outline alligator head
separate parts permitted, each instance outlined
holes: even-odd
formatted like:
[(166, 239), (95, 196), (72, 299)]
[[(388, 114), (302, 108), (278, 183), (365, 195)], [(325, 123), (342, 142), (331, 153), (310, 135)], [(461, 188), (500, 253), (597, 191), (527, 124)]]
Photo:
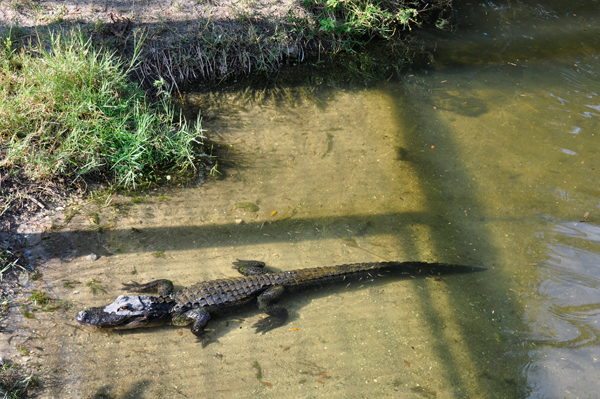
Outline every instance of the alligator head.
[(142, 327), (149, 327), (162, 324), (170, 318), (169, 310), (173, 305), (173, 303), (169, 303), (160, 298), (144, 295), (125, 296), (121, 295), (112, 303), (103, 307), (96, 307), (81, 311), (76, 315), (76, 320), (79, 324), (90, 327), (106, 329), (130, 329)]

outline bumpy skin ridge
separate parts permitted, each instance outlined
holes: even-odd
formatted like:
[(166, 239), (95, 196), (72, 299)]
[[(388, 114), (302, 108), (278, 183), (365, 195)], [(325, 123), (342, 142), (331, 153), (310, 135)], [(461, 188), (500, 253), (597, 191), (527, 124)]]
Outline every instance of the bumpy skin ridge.
[(188, 309), (199, 307), (228, 307), (250, 299), (267, 288), (280, 285), (298, 287), (335, 281), (358, 272), (362, 272), (370, 270), (399, 265), (399, 262), (381, 262), (377, 263), (364, 263), (348, 264), (326, 267), (320, 267), (254, 275), (242, 277), (227, 278), (204, 282), (199, 282), (170, 295), (176, 304), (171, 312), (178, 313)]

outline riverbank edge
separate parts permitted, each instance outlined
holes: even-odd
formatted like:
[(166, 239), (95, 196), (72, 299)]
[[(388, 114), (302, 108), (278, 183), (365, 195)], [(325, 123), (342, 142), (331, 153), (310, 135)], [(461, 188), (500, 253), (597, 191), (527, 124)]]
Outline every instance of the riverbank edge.
[(180, 91), (193, 82), (215, 82), (262, 72), (275, 72), (287, 65), (295, 65), (331, 53), (360, 51), (373, 40), (383, 40), (397, 45), (409, 36), (412, 29), (424, 25), (448, 28), (452, 9), (452, 0), (436, 0), (429, 2), (398, 0), (301, 0), (220, 0), (209, 2), (182, 0), (162, 5), (149, 2), (140, 3), (133, 1), (106, 2), (103, 8), (85, 1), (76, 1), (67, 5), (58, 1), (48, 1), (41, 4), (30, 2), (0, 2), (0, 32), (11, 27), (19, 30), (19, 36), (44, 40), (57, 31), (78, 29), (91, 37), (96, 45), (119, 54), (126, 62), (132, 59), (137, 45), (143, 40), (135, 77), (151, 92), (156, 81), (163, 81), (172, 89)]

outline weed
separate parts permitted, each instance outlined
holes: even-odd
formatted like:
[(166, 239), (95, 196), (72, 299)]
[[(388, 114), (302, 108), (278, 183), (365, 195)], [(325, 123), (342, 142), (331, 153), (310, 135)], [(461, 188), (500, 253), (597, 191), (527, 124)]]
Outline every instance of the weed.
[(86, 215), (91, 223), (95, 225), (99, 225), (99, 220), (100, 216), (98, 213), (94, 212), (88, 212)]
[(50, 303), (54, 302), (54, 299), (44, 292), (39, 290), (34, 290), (33, 289), (32, 294), (29, 298), (29, 300), (34, 301), (34, 302), (37, 306), (44, 307), (48, 306)]
[(36, 270), (37, 271), (32, 272), (29, 277), (29, 280), (34, 281), (42, 281), (42, 277), (40, 272)]
[(71, 289), (74, 288), (75, 285), (81, 284), (81, 282), (76, 280), (71, 280), (73, 281), (63, 281), (63, 287)]
[(1, 301), (0, 302), (0, 315), (1, 315), (5, 316), (9, 310), (11, 305), (10, 299), (7, 297), (3, 297)]
[(25, 318), (30, 319), (34, 319), (35, 317), (35, 316), (29, 309), (26, 305), (22, 305), (22, 313)]
[(89, 194), (88, 199), (92, 202), (98, 204), (99, 204), (103, 207), (109, 207), (113, 199), (113, 193), (110, 192), (110, 190), (94, 190)]
[(102, 285), (99, 284), (99, 281), (92, 278), (86, 284), (86, 286), (90, 288), (90, 290), (94, 296), (97, 292), (101, 292), (105, 294), (107, 293), (105, 289)]
[(26, 397), (29, 390), (37, 386), (37, 378), (32, 375), (27, 373), (22, 367), (12, 363), (4, 363), (0, 369), (0, 391), (4, 395), (3, 398), (22, 398)]
[(158, 250), (152, 253), (152, 255), (153, 257), (158, 258), (166, 258), (166, 255), (163, 253), (166, 251), (162, 250)]
[(415, 8), (417, 3), (412, 4), (399, 0), (378, 0), (374, 1), (360, 0), (348, 0), (344, 1), (334, 0), (304, 0), (304, 5), (311, 11), (318, 22), (320, 33), (328, 36), (333, 45), (333, 51), (345, 50), (354, 51), (355, 46), (361, 46), (374, 37), (379, 37), (390, 39), (402, 30), (411, 29), (411, 25), (418, 24), (416, 19), (421, 10)]
[(18, 345), (16, 349), (19, 351), (22, 356), (28, 356), (30, 352), (29, 351), (26, 346), (21, 344), (22, 345)]
[(5, 249), (0, 252), (0, 282), (2, 282), (3, 277), (4, 273), (13, 268), (18, 262), (18, 258), (8, 249)]
[(94, 23), (93, 26), (93, 30), (97, 33), (105, 33), (107, 30), (106, 25), (102, 20), (98, 18)]
[(68, 303), (62, 302), (64, 301), (54, 299), (46, 293), (42, 291), (38, 290), (32, 290), (32, 294), (28, 299), (32, 301), (34, 306), (33, 310), (41, 310), (45, 312), (50, 312), (55, 310), (61, 307), (65, 308), (68, 307)]
[(52, 230), (59, 230), (65, 226), (70, 222), (73, 217), (79, 213), (79, 209), (76, 207), (72, 207), (65, 212), (65, 217), (64, 221), (60, 224), (58, 225), (54, 225), (54, 223), (51, 227)]

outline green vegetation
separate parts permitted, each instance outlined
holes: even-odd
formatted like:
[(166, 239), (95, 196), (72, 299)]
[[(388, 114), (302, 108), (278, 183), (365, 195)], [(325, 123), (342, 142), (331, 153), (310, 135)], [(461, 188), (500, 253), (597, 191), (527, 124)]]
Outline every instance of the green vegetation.
[(28, 305), (22, 305), (22, 313), (24, 317), (30, 319), (34, 319), (35, 317), (35, 315), (31, 312), (27, 306)]
[(71, 280), (73, 281), (63, 281), (63, 287), (71, 289), (74, 288), (75, 285), (81, 284), (81, 282), (76, 280)]
[(50, 312), (55, 310), (61, 307), (66, 308), (68, 307), (68, 304), (60, 300), (57, 300), (53, 298), (46, 293), (40, 290), (32, 290), (32, 294), (28, 299), (34, 302), (34, 306), (33, 310), (39, 309), (46, 312)]
[[(196, 22), (195, 29), (166, 25), (149, 32), (149, 36), (155, 38), (148, 41), (142, 50), (141, 73), (148, 80), (155, 80), (157, 71), (161, 71), (161, 76), (168, 74), (173, 80), (170, 84), (183, 85), (198, 78), (214, 81), (227, 77), (258, 72), (273, 72), (290, 63), (296, 65), (309, 57), (342, 51), (353, 52), (360, 50), (374, 39), (381, 39), (393, 46), (407, 48), (406, 33), (415, 27), (426, 23), (441, 29), (450, 28), (445, 11), (451, 11), (452, 0), (434, 0), (426, 3), (410, 0), (304, 0), (288, 11), (287, 15), (278, 17), (266, 16), (258, 10), (252, 0), (239, 0), (230, 5), (230, 13), (236, 23), (224, 26), (225, 21), (212, 20)], [(159, 33), (168, 31), (173, 40), (168, 41)]]
[[(40, 180), (62, 177), (74, 180), (80, 176), (101, 173), (112, 177), (116, 184), (132, 188), (140, 182), (153, 178), (157, 170), (183, 170), (194, 167), (199, 158), (205, 156), (201, 149), (202, 130), (198, 119), (193, 128), (181, 116), (177, 116), (166, 92), (159, 92), (159, 101), (154, 106), (148, 102), (139, 84), (131, 82), (128, 76), (134, 67), (138, 51), (129, 65), (124, 64), (114, 53), (96, 50), (81, 32), (57, 34), (51, 35), (47, 44), (40, 40), (38, 44), (18, 47), (16, 36), (12, 30), (10, 35), (1, 38), (0, 59), (0, 137), (2, 141), (2, 168), (21, 169), (29, 178)], [(135, 49), (140, 49), (141, 39)]]
[(28, 356), (30, 353), (26, 346), (21, 344), (17, 346), (17, 350), (19, 351), (22, 356)]
[(406, 2), (394, 0), (377, 0), (373, 1), (359, 0), (304, 0), (305, 7), (312, 12), (318, 22), (317, 30), (322, 35), (329, 36), (328, 38), (333, 44), (334, 51), (344, 50), (353, 51), (357, 45), (361, 45), (375, 37), (390, 39), (398, 32), (408, 29), (417, 22), (416, 18), (419, 14), (418, 2)]
[[(264, 16), (251, 0), (239, 0), (229, 5), (234, 24), (224, 26), (222, 21), (191, 20), (180, 24), (161, 23), (145, 31), (133, 28), (125, 35), (113, 33), (118, 26), (92, 23), (58, 33), (51, 27), (37, 27), (34, 34), (15, 27), (0, 38), (0, 169), (34, 181), (66, 178), (67, 184), (83, 176), (103, 176), (120, 186), (133, 189), (142, 182), (171, 178), (170, 173), (192, 170), (206, 155), (202, 148), (202, 132), (200, 120), (190, 123), (176, 112), (167, 88), (176, 88), (195, 79), (214, 80), (237, 74), (276, 71), (289, 62), (296, 64), (310, 56), (328, 52), (354, 52), (377, 37), (393, 44), (395, 58), (408, 58), (403, 33), (425, 21), (442, 28), (449, 25), (443, 13), (451, 7), (451, 0), (435, 0), (426, 4), (412, 0), (304, 0), (300, 5), (276, 16)], [(349, 61), (347, 67), (361, 76), (374, 73), (381, 63), (359, 54), (357, 60)], [(149, 102), (140, 85), (130, 79), (133, 75), (154, 83), (157, 96), (154, 102)], [(129, 54), (130, 62), (125, 62), (112, 51), (100, 50), (90, 40), (93, 35), (95, 42)], [(6, 211), (16, 198), (0, 198), (0, 215)], [(170, 82), (163, 81), (162, 76), (169, 76)], [(7, 194), (18, 198), (19, 192)], [(218, 174), (213, 167), (209, 174)]]
[(163, 250), (158, 250), (152, 253), (152, 255), (153, 257), (158, 258), (166, 258), (165, 251)]
[(90, 290), (94, 296), (97, 292), (101, 292), (105, 294), (107, 293), (105, 288), (101, 285), (99, 284), (99, 280), (93, 279), (92, 277), (86, 284), (86, 286), (90, 288)]
[(236, 204), (235, 202), (235, 207), (241, 209), (245, 209), (251, 212), (256, 212), (260, 209), (259, 208), (256, 204), (249, 202), (237, 202)]
[[(9, 250), (6, 248), (0, 251), (0, 283), (3, 279), (4, 273), (8, 272), (18, 263), (18, 258)], [(3, 212), (0, 215), (1, 216)]]
[(28, 391), (37, 386), (37, 379), (31, 375), (27, 375), (26, 371), (21, 367), (13, 363), (2, 364), (0, 371), (0, 392), (3, 394), (3, 398), (23, 398), (27, 396)]
[(35, 302), (38, 306), (43, 307), (45, 307), (54, 302), (54, 299), (44, 292), (39, 290), (34, 290), (33, 289), (32, 294), (29, 298), (30, 300)]

